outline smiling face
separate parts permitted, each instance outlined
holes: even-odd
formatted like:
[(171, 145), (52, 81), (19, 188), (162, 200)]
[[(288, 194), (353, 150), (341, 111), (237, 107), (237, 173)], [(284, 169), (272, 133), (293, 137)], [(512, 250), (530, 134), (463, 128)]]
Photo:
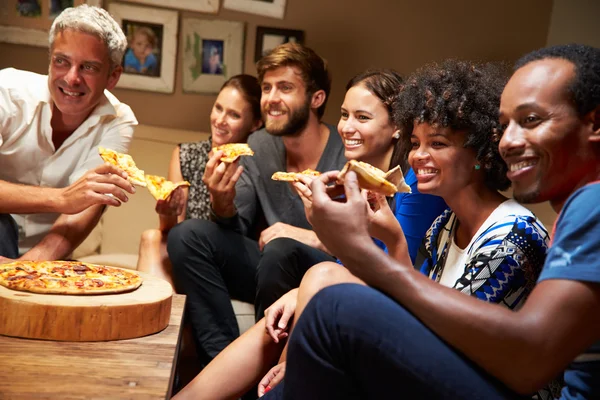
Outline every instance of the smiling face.
[(48, 84), (54, 107), (53, 113), (59, 113), (63, 120), (73, 123), (82, 123), (97, 105), (103, 95), (105, 89), (112, 89), (118, 81), (121, 71), (121, 67), (116, 67), (111, 71), (109, 53), (106, 45), (101, 39), (94, 35), (69, 29), (57, 33), (50, 55), (50, 60)]
[(474, 167), (477, 163), (474, 149), (464, 147), (466, 133), (461, 131), (455, 131), (449, 128), (433, 126), (427, 123), (415, 124), (411, 136), (411, 148), (408, 159), (417, 177), (419, 192), (441, 196), (445, 199), (451, 198), (460, 190), (476, 182), (482, 184), (482, 173), (476, 171)]
[(241, 92), (237, 89), (233, 87), (225, 87), (220, 92), (212, 108), (210, 119), (213, 145), (216, 146), (228, 143), (241, 143), (246, 142), (248, 136), (253, 130), (257, 128), (260, 121), (253, 121), (252, 107), (244, 98)]
[(393, 135), (396, 131), (390, 119), (387, 109), (381, 101), (362, 84), (358, 84), (347, 91), (341, 109), (341, 115), (338, 125), (338, 131), (344, 142), (346, 158), (367, 162), (385, 171), (389, 170), (389, 165), (394, 147)]
[(500, 144), (500, 153), (509, 166), (508, 178), (512, 181), (515, 199), (523, 203), (549, 201), (554, 204), (562, 204), (575, 188), (581, 185), (587, 174), (595, 168), (596, 162), (591, 145), (588, 140), (593, 129), (593, 123), (578, 115), (568, 88), (575, 75), (575, 68), (572, 63), (561, 59), (543, 59), (525, 65), (514, 73), (502, 94), (500, 110), (500, 121), (505, 128)]
[(261, 86), (262, 90), (261, 101), (261, 110), (265, 123), (265, 127), (268, 133), (278, 136), (293, 136), (301, 132), (306, 126), (309, 120), (310, 112), (311, 98), (307, 95), (306, 86), (302, 79), (300, 71), (297, 67), (289, 66), (285, 66), (270, 70), (265, 72)]

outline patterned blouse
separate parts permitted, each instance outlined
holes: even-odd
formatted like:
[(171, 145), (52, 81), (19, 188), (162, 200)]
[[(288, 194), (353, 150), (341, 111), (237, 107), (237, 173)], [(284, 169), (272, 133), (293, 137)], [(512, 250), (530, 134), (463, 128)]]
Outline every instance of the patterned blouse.
[(209, 157), (208, 155), (212, 147), (212, 141), (210, 139), (205, 141), (179, 144), (180, 167), (183, 179), (188, 181), (191, 185), (188, 192), (188, 196), (186, 214), (185, 218), (190, 219), (192, 218), (210, 220), (210, 199), (209, 192), (206, 186), (202, 181), (202, 177)]

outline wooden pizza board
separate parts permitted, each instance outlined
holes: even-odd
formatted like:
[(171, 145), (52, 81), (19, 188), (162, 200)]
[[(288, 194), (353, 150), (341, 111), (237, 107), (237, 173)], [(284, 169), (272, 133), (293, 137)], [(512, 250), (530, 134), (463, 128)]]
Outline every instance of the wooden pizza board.
[(95, 295), (61, 295), (39, 294), (13, 290), (0, 285), (0, 335), (60, 341), (102, 341), (135, 338), (159, 332), (168, 326), (170, 315), (173, 290), (169, 283), (152, 275), (139, 272), (143, 279), (142, 285), (134, 291), (117, 294)]

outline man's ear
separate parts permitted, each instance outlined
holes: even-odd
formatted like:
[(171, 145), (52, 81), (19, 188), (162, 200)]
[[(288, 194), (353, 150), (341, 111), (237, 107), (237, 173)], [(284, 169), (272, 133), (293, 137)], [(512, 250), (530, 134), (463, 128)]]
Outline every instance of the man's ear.
[(106, 89), (110, 91), (111, 90), (115, 87), (123, 71), (123, 67), (119, 65), (114, 68), (109, 75), (107, 84)]
[(317, 109), (322, 106), (325, 102), (327, 96), (324, 90), (318, 90), (312, 95), (311, 102), (311, 109)]
[(590, 141), (596, 143), (600, 143), (600, 105), (588, 114), (590, 119), (590, 123), (592, 124), (592, 130), (593, 130), (589, 138)]

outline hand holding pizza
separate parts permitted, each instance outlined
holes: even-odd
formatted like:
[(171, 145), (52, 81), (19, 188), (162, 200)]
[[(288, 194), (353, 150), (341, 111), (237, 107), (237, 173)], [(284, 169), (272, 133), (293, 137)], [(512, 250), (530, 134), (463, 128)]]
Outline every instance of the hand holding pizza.
[(161, 199), (157, 200), (155, 210), (159, 215), (172, 216), (179, 216), (183, 211), (185, 207), (186, 203), (186, 196), (183, 187), (179, 186), (164, 200)]
[(237, 160), (230, 163), (220, 161), (224, 154), (223, 151), (218, 150), (213, 153), (207, 163), (202, 180), (206, 185), (210, 193), (213, 210), (218, 216), (225, 217), (230, 217), (236, 214), (234, 199), (236, 194), (235, 185), (243, 171), (243, 167), (239, 166)]
[(356, 175), (352, 170), (345, 176), (344, 186), (346, 201), (342, 202), (333, 200), (326, 191), (326, 185), (330, 178), (325, 174), (311, 183), (312, 199), (312, 204), (310, 216), (314, 230), (321, 241), (329, 250), (333, 254), (340, 256), (346, 254), (365, 243), (371, 242), (369, 231), (369, 206), (366, 200), (361, 194)]
[[(315, 176), (298, 175), (298, 181), (294, 182), (293, 185), (294, 188), (298, 194), (304, 205), (305, 211), (308, 221), (312, 224), (310, 220), (310, 210), (312, 206), (312, 193), (310, 186), (313, 180), (318, 178)], [(335, 182), (338, 175), (340, 171), (330, 171), (320, 175), (321, 177), (325, 176), (329, 180), (326, 182)], [(328, 186), (326, 190), (330, 195), (334, 192), (333, 188), (343, 188), (340, 186)], [(335, 194), (336, 195), (340, 194), (338, 189)]]
[(57, 198), (57, 203), (56, 212), (67, 214), (76, 214), (94, 205), (99, 204), (114, 206), (118, 207), (123, 202), (127, 202), (128, 198), (125, 192), (135, 193), (134, 187), (127, 179), (127, 174), (115, 166), (107, 163), (105, 163), (89, 171), (78, 180), (69, 186), (59, 190), (60, 192)]
[(363, 191), (363, 197), (368, 200), (367, 196), (373, 196), (373, 208), (370, 207), (368, 211), (369, 219), (369, 231), (371, 236), (379, 239), (387, 244), (396, 241), (399, 237), (403, 236), (401, 226), (393, 213), (384, 195)]

